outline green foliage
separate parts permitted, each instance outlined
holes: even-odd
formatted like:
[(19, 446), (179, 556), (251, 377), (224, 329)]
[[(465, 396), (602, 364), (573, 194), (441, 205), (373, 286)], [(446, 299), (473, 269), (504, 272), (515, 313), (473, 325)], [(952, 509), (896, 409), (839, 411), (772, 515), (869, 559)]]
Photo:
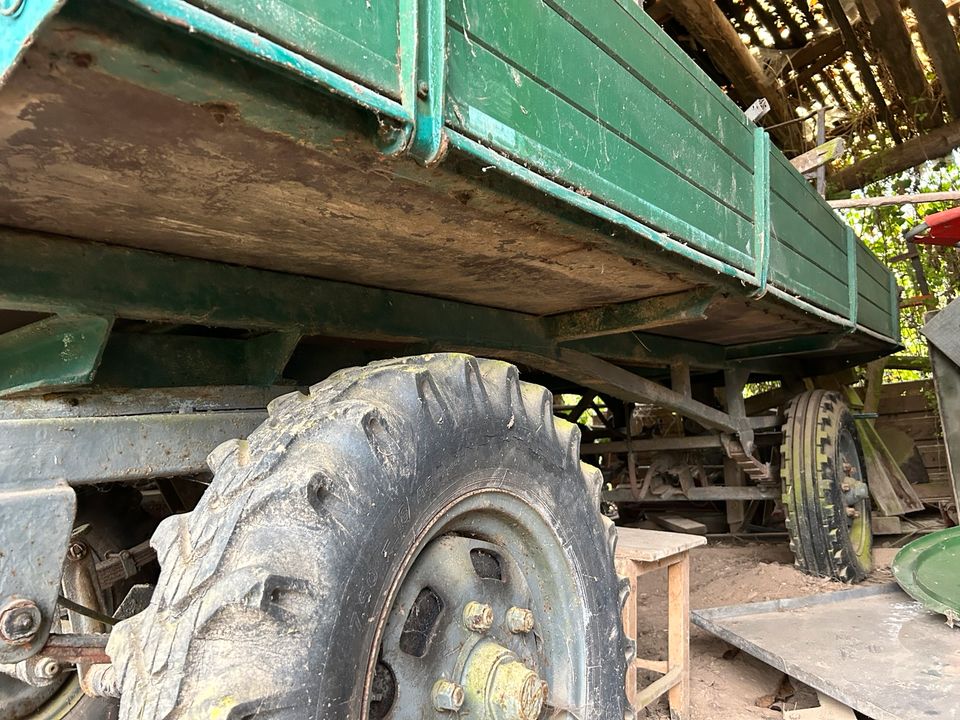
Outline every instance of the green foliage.
[[(896, 275), (902, 299), (916, 298), (922, 294), (911, 259), (896, 259), (907, 253), (911, 246), (904, 239), (904, 233), (921, 222), (928, 215), (957, 206), (942, 202), (845, 210), (839, 211), (873, 252), (890, 266)], [(900, 312), (905, 355), (927, 356), (927, 347), (920, 330), (925, 312), (943, 307), (960, 293), (960, 254), (956, 248), (922, 245), (917, 245), (920, 261), (932, 298), (924, 305), (902, 308)], [(955, 190), (960, 188), (960, 153), (955, 152), (948, 157), (890, 177), (866, 187), (864, 192), (856, 195), (871, 197)], [(888, 371), (888, 380), (915, 379), (926, 375), (917, 371)]]

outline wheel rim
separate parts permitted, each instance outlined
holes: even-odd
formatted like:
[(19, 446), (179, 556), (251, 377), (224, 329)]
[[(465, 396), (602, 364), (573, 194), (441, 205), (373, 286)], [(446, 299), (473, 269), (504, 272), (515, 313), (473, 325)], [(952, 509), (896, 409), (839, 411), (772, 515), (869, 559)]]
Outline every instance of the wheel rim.
[(839, 449), (840, 467), (839, 491), (843, 500), (847, 523), (847, 528), (851, 545), (858, 560), (863, 568), (869, 569), (871, 563), (872, 535), (868, 487), (865, 481), (860, 458), (860, 453), (855, 436), (849, 428), (841, 428), (838, 445)]
[(419, 720), (427, 706), (452, 715), (463, 713), (480, 720), (536, 720), (546, 706), (558, 717), (586, 701), (582, 669), (586, 661), (583, 607), (574, 600), (582, 595), (562, 543), (551, 523), (522, 499), (502, 491), (483, 491), (466, 497), (437, 514), (398, 573), (393, 591), (379, 620), (379, 650), (367, 676), (369, 720)]

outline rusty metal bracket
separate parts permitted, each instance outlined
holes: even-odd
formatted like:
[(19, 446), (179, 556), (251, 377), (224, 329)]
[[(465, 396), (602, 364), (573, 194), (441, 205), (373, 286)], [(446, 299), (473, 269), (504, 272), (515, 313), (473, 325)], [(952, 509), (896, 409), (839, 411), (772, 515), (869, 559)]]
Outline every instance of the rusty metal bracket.
[(770, 464), (762, 462), (752, 455), (746, 452), (740, 440), (728, 434), (721, 434), (720, 438), (726, 455), (733, 460), (743, 473), (758, 485), (765, 485), (774, 482), (771, 472)]

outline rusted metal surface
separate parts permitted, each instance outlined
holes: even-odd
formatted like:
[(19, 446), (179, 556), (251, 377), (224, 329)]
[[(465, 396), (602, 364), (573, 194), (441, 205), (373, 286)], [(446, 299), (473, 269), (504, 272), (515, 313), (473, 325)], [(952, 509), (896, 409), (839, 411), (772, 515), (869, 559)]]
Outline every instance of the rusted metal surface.
[(109, 663), (110, 659), (105, 650), (109, 634), (51, 634), (40, 652), (44, 656), (66, 663)]

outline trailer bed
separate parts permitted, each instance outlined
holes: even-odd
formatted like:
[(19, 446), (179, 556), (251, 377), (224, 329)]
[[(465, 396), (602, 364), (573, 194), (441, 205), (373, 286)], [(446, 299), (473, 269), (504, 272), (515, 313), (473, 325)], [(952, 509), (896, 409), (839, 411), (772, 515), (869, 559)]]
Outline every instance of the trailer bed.
[[(6, 243), (55, 235), (383, 288), (538, 316), (570, 317), (573, 312), (714, 288), (707, 311), (666, 319), (649, 331), (661, 336), (737, 348), (761, 344), (760, 354), (863, 358), (888, 353), (898, 345), (897, 290), (891, 274), (850, 231), (783, 156), (631, 0), (524, 0), (512, 3), (391, 1), (253, 2), (221, 0), (198, 6), (175, 0), (135, 0), (131, 2), (68, 3), (47, 19), (0, 92), (0, 216)], [(445, 151), (439, 162), (415, 162), (408, 148), (385, 154), (406, 125), (431, 129)], [(439, 35), (424, 36), (430, 13), (442, 11), (440, 55), (424, 51)], [(411, 60), (410, 37), (419, 37), (420, 59)], [(776, 339), (795, 343), (777, 352)]]

